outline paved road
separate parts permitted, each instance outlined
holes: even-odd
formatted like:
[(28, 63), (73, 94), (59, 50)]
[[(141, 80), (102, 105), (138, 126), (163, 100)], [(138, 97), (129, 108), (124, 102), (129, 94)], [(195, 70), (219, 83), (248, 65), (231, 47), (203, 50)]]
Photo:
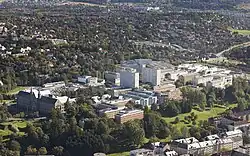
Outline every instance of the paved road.
[(228, 52), (236, 48), (241, 47), (241, 48), (250, 46), (250, 41), (248, 42), (246, 42), (241, 44), (235, 45), (231, 47), (216, 54), (217, 57), (222, 57), (225, 52)]

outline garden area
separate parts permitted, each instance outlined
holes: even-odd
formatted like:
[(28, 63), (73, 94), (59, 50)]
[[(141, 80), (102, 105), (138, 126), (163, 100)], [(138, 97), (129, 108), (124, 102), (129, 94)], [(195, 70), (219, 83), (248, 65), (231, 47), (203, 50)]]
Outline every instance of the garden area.
[(26, 133), (23, 132), (24, 127), (25, 129), (27, 125), (27, 121), (25, 121), (19, 120), (21, 121), (16, 121), (6, 122), (0, 123), (0, 136), (4, 138), (3, 139), (4, 141), (8, 140), (10, 135), (14, 133), (19, 134), (17, 135), (22, 136)]

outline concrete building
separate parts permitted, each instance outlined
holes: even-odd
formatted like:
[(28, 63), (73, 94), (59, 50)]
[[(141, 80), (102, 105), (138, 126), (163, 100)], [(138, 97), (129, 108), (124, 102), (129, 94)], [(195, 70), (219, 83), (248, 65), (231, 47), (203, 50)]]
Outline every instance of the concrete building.
[(116, 109), (109, 108), (103, 109), (98, 111), (98, 115), (101, 117), (107, 116), (105, 117), (115, 119), (115, 115), (117, 114), (125, 108), (126, 107), (122, 107), (120, 108), (114, 108)]
[(88, 83), (88, 79), (92, 77), (90, 76), (82, 76), (78, 77), (78, 82), (82, 83), (86, 83), (84, 84)]
[(129, 88), (139, 88), (139, 73), (135, 70), (137, 69), (129, 68), (121, 68), (120, 71), (120, 84), (122, 87)]
[(124, 123), (131, 120), (139, 119), (143, 119), (144, 117), (144, 112), (141, 110), (123, 110), (125, 111), (120, 111), (119, 113), (115, 115), (115, 120), (116, 122), (122, 124), (120, 123)]
[(151, 66), (147, 65), (146, 66), (142, 68), (142, 82), (147, 83), (149, 83), (153, 85), (153, 86), (157, 86), (161, 84), (161, 70)]
[(197, 73), (188, 73), (186, 74), (180, 75), (179, 78), (181, 81), (182, 79), (185, 85), (187, 82), (193, 82), (194, 78), (200, 75)]
[(158, 101), (157, 97), (154, 92), (149, 91), (135, 90), (133, 91), (129, 91), (129, 92), (125, 94), (122, 94), (120, 95), (126, 98), (131, 98), (134, 103), (140, 105), (145, 106), (149, 106), (153, 104), (156, 104)]
[(232, 85), (233, 81), (233, 76), (231, 75), (222, 75), (220, 76), (214, 76), (212, 80), (207, 82), (206, 86), (209, 87), (222, 88), (222, 89), (226, 87), (227, 86), (228, 86)]
[(42, 86), (47, 89), (53, 88), (57, 88), (64, 87), (65, 86), (65, 82), (63, 81), (60, 81), (58, 82), (47, 83)]
[(118, 98), (121, 94), (125, 94), (129, 92), (130, 91), (132, 91), (132, 88), (113, 88), (112, 90), (111, 88), (111, 93), (112, 97), (114, 97)]
[(98, 79), (97, 77), (87, 76), (82, 76), (78, 77), (78, 82), (83, 83), (89, 86), (101, 86), (105, 84), (105, 80), (103, 79)]
[(116, 86), (120, 86), (120, 73), (112, 72), (106, 71), (108, 72), (105, 72), (104, 76), (106, 83), (111, 83), (111, 84)]
[(158, 86), (154, 86), (153, 89), (155, 92), (163, 93), (175, 90), (176, 88), (177, 87), (173, 84), (162, 84)]
[(204, 84), (202, 85), (206, 86), (207, 82), (211, 81), (215, 78), (212, 76), (197, 76), (195, 77), (194, 77), (193, 81), (192, 81), (194, 85)]
[(171, 80), (175, 81), (179, 79), (180, 76), (188, 74), (188, 71), (182, 70), (174, 70), (166, 74), (166, 77)]

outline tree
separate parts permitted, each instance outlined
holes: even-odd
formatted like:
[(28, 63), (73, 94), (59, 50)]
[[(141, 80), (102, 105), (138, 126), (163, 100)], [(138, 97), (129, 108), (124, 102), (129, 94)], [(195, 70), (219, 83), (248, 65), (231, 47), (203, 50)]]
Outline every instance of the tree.
[(64, 148), (61, 146), (56, 146), (52, 148), (52, 154), (56, 156), (62, 156), (64, 152)]
[(144, 106), (144, 114), (150, 113), (148, 112), (150, 111), (148, 106), (146, 106), (148, 105)]
[(190, 137), (189, 131), (187, 127), (185, 126), (184, 125), (181, 129), (181, 133), (184, 138), (186, 138)]
[(174, 123), (179, 123), (180, 121), (179, 117), (176, 117), (174, 121)]
[(129, 121), (124, 124), (125, 128), (124, 126), (124, 134), (127, 138), (129, 143), (130, 144), (134, 146), (137, 146), (142, 144), (145, 136), (145, 134), (144, 130), (140, 125), (138, 121)]
[(96, 130), (97, 134), (101, 135), (102, 134), (109, 134), (110, 130), (107, 124), (106, 125), (103, 121), (99, 121), (97, 125), (97, 126)]
[(42, 155), (46, 155), (47, 153), (47, 149), (45, 147), (41, 147), (38, 151), (38, 154)]
[(158, 105), (154, 103), (154, 104), (151, 105), (151, 110), (156, 111), (158, 110)]
[(29, 155), (36, 155), (37, 153), (37, 149), (33, 147), (30, 145), (29, 147), (28, 145), (26, 152), (25, 153)]
[(175, 126), (171, 128), (171, 135), (172, 139), (178, 139), (182, 137), (182, 135), (179, 129)]
[(21, 147), (19, 143), (20, 142), (14, 141), (16, 140), (11, 140), (9, 144), (9, 149), (13, 151), (20, 151)]
[(243, 98), (238, 98), (238, 103), (237, 107), (240, 111), (244, 111), (248, 106), (247, 101)]

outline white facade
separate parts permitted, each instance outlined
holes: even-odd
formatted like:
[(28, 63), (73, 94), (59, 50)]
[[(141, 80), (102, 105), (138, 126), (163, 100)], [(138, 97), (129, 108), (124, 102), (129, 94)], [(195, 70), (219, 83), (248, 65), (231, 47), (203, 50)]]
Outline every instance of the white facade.
[(136, 69), (130, 68), (122, 68), (120, 71), (120, 84), (122, 87), (131, 88), (139, 88), (139, 74), (140, 73), (136, 72)]
[(153, 84), (151, 85), (156, 86), (160, 85), (161, 81), (161, 70), (159, 69), (152, 68), (148, 67), (144, 67), (143, 69), (142, 67), (142, 82), (147, 83), (147, 82)]
[(156, 104), (158, 101), (157, 95), (156, 97), (153, 92), (146, 91), (142, 91), (136, 90), (138, 91), (130, 91), (126, 94), (122, 94), (123, 97), (127, 98), (131, 98), (134, 102), (136, 104), (144, 106), (142, 107), (146, 106), (149, 106), (153, 104)]
[(233, 76), (231, 75), (223, 75), (225, 76), (221, 76), (217, 77), (219, 76), (212, 78), (214, 79), (206, 83), (208, 84), (205, 84), (209, 87), (214, 86), (212, 87), (219, 88), (225, 88), (227, 86), (232, 85), (233, 81)]
[(78, 77), (78, 82), (83, 83), (87, 83), (88, 79), (92, 77), (90, 76), (82, 76)]
[(193, 84), (195, 85), (202, 84), (206, 85), (206, 83), (213, 80), (213, 76), (203, 76), (205, 77), (200, 76), (196, 76), (193, 80)]
[(179, 79), (179, 76), (188, 74), (188, 72), (183, 70), (175, 70), (177, 71), (173, 71), (169, 73), (169, 77), (168, 78), (175, 81)]

